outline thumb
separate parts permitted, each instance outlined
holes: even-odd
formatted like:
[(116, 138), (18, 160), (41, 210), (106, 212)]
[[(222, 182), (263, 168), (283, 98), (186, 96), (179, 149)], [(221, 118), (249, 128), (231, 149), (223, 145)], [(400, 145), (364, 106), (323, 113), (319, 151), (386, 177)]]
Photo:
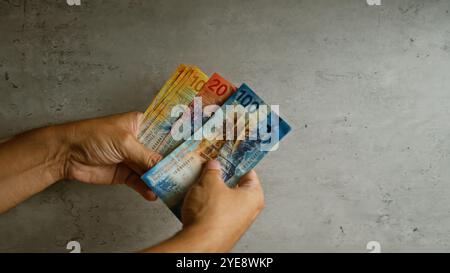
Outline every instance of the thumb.
[(261, 211), (264, 207), (264, 193), (259, 179), (255, 171), (252, 170), (248, 172), (248, 173), (241, 177), (237, 188), (235, 188), (236, 191), (245, 192), (246, 196), (251, 196), (252, 204), (256, 205), (256, 209), (257, 211)]
[(249, 189), (254, 189), (262, 191), (262, 189), (261, 184), (257, 175), (255, 171), (253, 170), (252, 170), (248, 172), (248, 173), (241, 177), (238, 183), (238, 189), (242, 188)]
[(217, 160), (212, 160), (207, 162), (203, 168), (203, 171), (199, 181), (199, 184), (212, 183), (210, 182), (216, 183), (220, 182), (223, 184), (221, 165)]
[(153, 151), (149, 149), (138, 141), (137, 138), (130, 134), (126, 139), (123, 144), (124, 149), (123, 153), (125, 160), (132, 169), (136, 172), (140, 174), (144, 173), (158, 163), (162, 158), (160, 154)]

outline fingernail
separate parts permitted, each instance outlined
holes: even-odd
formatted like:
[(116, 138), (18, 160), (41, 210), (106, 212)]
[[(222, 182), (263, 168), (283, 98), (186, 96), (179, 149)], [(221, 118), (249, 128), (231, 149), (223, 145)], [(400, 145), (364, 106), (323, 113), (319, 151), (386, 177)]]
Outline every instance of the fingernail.
[(208, 162), (206, 166), (206, 169), (219, 170), (221, 170), (221, 164), (216, 160), (212, 160)]

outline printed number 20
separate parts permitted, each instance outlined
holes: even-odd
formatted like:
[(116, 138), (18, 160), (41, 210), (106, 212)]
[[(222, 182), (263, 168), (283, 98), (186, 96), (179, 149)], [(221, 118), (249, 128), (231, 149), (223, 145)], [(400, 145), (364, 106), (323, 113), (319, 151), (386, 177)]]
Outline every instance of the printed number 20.
[(228, 89), (227, 85), (221, 83), (218, 79), (214, 79), (210, 85), (209, 84), (208, 89), (212, 90), (213, 91), (219, 96), (223, 96), (228, 90)]

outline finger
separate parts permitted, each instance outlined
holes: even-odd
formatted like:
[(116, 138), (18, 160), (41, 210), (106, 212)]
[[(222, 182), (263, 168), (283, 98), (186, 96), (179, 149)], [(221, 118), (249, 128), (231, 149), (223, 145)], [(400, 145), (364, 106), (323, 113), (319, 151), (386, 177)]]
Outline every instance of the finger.
[(105, 184), (113, 185), (114, 184), (124, 184), (134, 172), (124, 164), (115, 164), (113, 165), (92, 166), (86, 165), (79, 165), (73, 173), (74, 178), (78, 180), (82, 181), (86, 183)]
[(247, 194), (247, 197), (250, 197), (252, 201), (252, 204), (256, 205), (256, 211), (261, 211), (264, 207), (264, 193), (259, 179), (255, 171), (251, 170), (240, 179), (238, 183), (238, 187), (233, 190), (235, 190)]
[(238, 183), (238, 187), (241, 188), (249, 188), (260, 189), (262, 190), (261, 184), (257, 175), (255, 171), (253, 170), (252, 170), (248, 172), (248, 173), (241, 177)]
[(121, 114), (117, 121), (126, 129), (122, 145), (122, 153), (128, 166), (132, 168), (136, 172), (141, 175), (155, 165), (159, 161), (162, 159), (161, 155), (149, 149), (144, 145), (138, 141), (137, 136), (139, 132), (140, 125), (142, 122), (144, 117), (143, 113), (139, 112), (128, 112), (130, 113)]
[(203, 171), (201, 177), (199, 181), (200, 184), (211, 183), (211, 182), (215, 183), (220, 182), (223, 184), (221, 165), (217, 160), (212, 160), (207, 162), (203, 168)]
[(140, 127), (144, 119), (144, 114), (140, 112), (131, 112), (126, 114), (127, 118), (129, 118), (131, 122), (131, 128), (130, 128), (134, 135), (137, 137), (138, 133), (139, 133)]
[(155, 201), (157, 198), (156, 194), (140, 179), (138, 175), (134, 174), (132, 174), (127, 180), (125, 183), (128, 186), (143, 196), (146, 200), (151, 201)]
[(156, 196), (145, 184), (135, 172), (127, 166), (123, 164), (118, 164), (116, 168), (114, 176), (112, 180), (111, 184), (125, 184), (136, 191), (140, 194), (146, 199), (150, 201), (156, 200)]
[(139, 177), (134, 171), (127, 166), (123, 164), (119, 164), (116, 169), (112, 184), (124, 184), (136, 191), (146, 199), (150, 201), (156, 200), (156, 195), (152, 191)]
[(113, 185), (114, 184), (123, 184), (133, 172), (132, 170), (125, 165), (121, 164), (116, 164), (112, 165), (92, 166), (86, 165), (82, 165), (78, 166), (73, 174), (74, 178), (86, 183), (105, 184)]
[(122, 146), (123, 150), (123, 153), (125, 160), (132, 169), (137, 173), (142, 174), (154, 166), (158, 162), (162, 159), (161, 155), (149, 149), (142, 144), (133, 136), (129, 135), (125, 140)]
[(117, 164), (112, 177), (110, 184), (114, 185), (115, 184), (124, 184), (134, 172), (134, 171), (130, 169), (130, 168), (123, 164)]
[(71, 179), (75, 179), (86, 183), (103, 184), (111, 184), (114, 179), (115, 174), (117, 169), (117, 165), (92, 166), (79, 164), (75, 163), (77, 165), (71, 173)]

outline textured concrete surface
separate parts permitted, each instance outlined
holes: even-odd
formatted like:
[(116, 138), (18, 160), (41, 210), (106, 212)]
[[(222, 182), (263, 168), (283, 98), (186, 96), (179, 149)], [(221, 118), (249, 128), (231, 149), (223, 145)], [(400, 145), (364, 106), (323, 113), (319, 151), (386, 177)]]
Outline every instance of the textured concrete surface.
[[(236, 83), (247, 82), (268, 102), (280, 105), (282, 114), (295, 129), (277, 151), (266, 158), (257, 168), (264, 184), (267, 202), (265, 211), (237, 246), (235, 251), (296, 251), (366, 252), (367, 241), (379, 241), (383, 251), (450, 251), (450, 128), (448, 124), (450, 111), (450, 2), (445, 0), (420, 1), (382, 0), (382, 6), (368, 6), (364, 0), (255, 1), (83, 0), (81, 7), (69, 7), (64, 0), (6, 0), (0, 2), (0, 138), (39, 126), (133, 110), (144, 110), (161, 85), (179, 63), (194, 63), (209, 73), (217, 71)], [(128, 188), (92, 186), (68, 181), (59, 183), (0, 217), (0, 251), (66, 252), (66, 242), (75, 239), (81, 243), (82, 251), (130, 251), (154, 244), (177, 231), (181, 226), (163, 204), (146, 202)]]

